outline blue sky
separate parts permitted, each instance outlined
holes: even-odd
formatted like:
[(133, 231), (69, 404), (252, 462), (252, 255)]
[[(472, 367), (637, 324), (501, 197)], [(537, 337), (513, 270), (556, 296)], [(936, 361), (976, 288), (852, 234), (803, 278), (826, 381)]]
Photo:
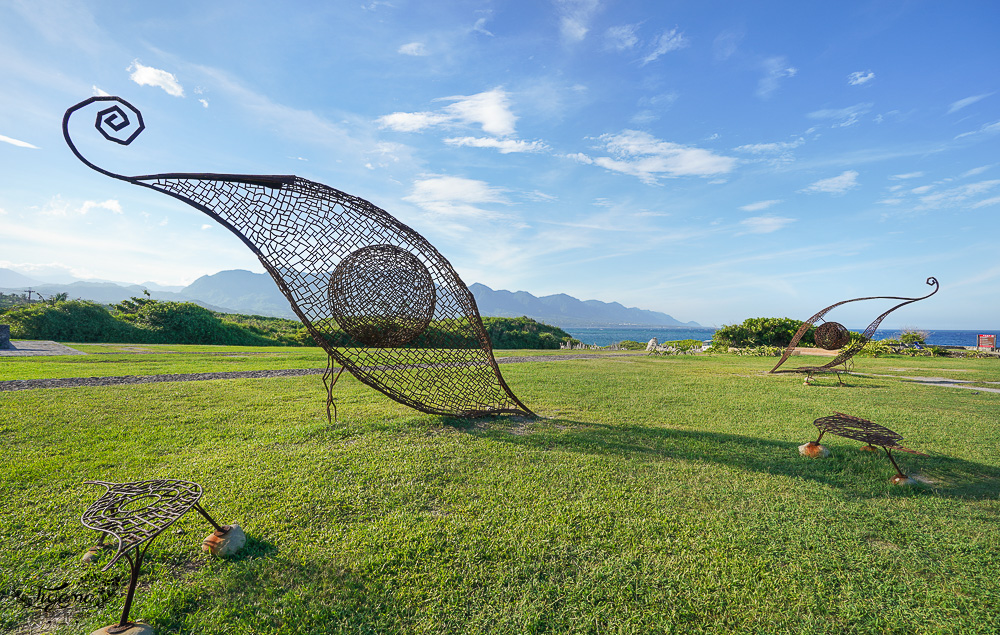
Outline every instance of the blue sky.
[[(861, 295), (923, 296), (928, 275), (940, 279), (940, 293), (891, 315), (884, 326), (976, 329), (1000, 326), (1000, 155), (1000, 6), (994, 2), (711, 2), (552, 0), (505, 2), (373, 0), (342, 2), (119, 2), (16, 0), (0, 3), (0, 265), (37, 277), (64, 276), (181, 285), (222, 269), (264, 270), (240, 241), (198, 211), (154, 192), (106, 178), (80, 164), (64, 145), (59, 124), (66, 108), (94, 94), (119, 94), (143, 111), (147, 129), (129, 148), (114, 150), (125, 174), (171, 171), (295, 174), (369, 199), (424, 235), (450, 260), (467, 284), (624, 303), (715, 326), (761, 315), (805, 318), (831, 303)], [(862, 328), (892, 303), (855, 304), (827, 317)]]

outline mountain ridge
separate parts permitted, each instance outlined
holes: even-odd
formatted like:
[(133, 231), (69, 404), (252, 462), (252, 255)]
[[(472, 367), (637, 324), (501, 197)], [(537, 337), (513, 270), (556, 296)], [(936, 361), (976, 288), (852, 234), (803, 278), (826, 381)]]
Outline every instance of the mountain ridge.
[[(116, 303), (133, 296), (141, 296), (146, 288), (155, 300), (194, 302), (214, 311), (230, 313), (259, 315), (297, 319), (287, 301), (269, 275), (237, 269), (205, 275), (177, 291), (160, 290), (151, 285), (126, 285), (117, 283), (77, 281), (71, 284), (31, 283), (33, 289), (47, 297), (59, 293), (68, 293), (71, 298), (80, 298), (106, 303)], [(695, 321), (683, 322), (665, 313), (594, 300), (581, 300), (564, 293), (538, 297), (526, 291), (495, 290), (481, 283), (469, 285), (482, 317), (528, 317), (551, 325), (563, 327), (618, 326), (650, 326), (700, 328)], [(0, 275), (9, 272), (15, 276), (0, 276), (0, 281), (16, 283), (0, 285), (0, 291), (7, 293), (21, 293), (26, 285), (15, 282), (21, 274), (0, 268)]]

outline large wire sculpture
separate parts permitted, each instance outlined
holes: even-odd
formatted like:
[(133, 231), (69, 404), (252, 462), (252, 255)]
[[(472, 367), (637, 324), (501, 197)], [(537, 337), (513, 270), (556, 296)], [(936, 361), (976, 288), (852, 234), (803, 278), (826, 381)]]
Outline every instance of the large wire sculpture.
[[(79, 152), (70, 137), (69, 124), (73, 113), (97, 103), (95, 126), (106, 139), (127, 146), (145, 127), (140, 111), (119, 97), (101, 96), (85, 100), (67, 110), (63, 120), (63, 135), (72, 152), (87, 166), (107, 176), (162, 192), (198, 209), (234, 233), (256, 255), (318, 345), (328, 353), (329, 361), (324, 382), (331, 376), (334, 360), (364, 383), (399, 402), (425, 413), (470, 417), (504, 413), (534, 415), (515, 395), (502, 378), (473, 296), (446, 259), (421, 235), (372, 203), (330, 187), (294, 176), (187, 173), (170, 173), (124, 176), (96, 166)], [(338, 373), (327, 387), (327, 414)]]
[(107, 571), (123, 556), (130, 564), (130, 580), (121, 618), (118, 624), (107, 629), (109, 633), (127, 632), (135, 623), (128, 620), (143, 559), (153, 539), (191, 509), (196, 509), (213, 527), (219, 536), (229, 532), (229, 526), (220, 527), (198, 503), (202, 495), (202, 488), (197, 483), (173, 479), (157, 479), (144, 481), (121, 483), (88, 480), (84, 483), (105, 486), (106, 492), (85, 511), (81, 518), (83, 526), (100, 532), (97, 546), (91, 549), (93, 553), (104, 547), (105, 536), (112, 536), (117, 542), (115, 555), (101, 570)]
[[(865, 297), (842, 301), (825, 308), (811, 317), (801, 325), (776, 365), (771, 369), (770, 373), (785, 372), (794, 372), (811, 374), (825, 372), (836, 372), (831, 369), (841, 364), (845, 364), (868, 343), (882, 321), (892, 312), (901, 307), (934, 295), (939, 289), (939, 284), (935, 277), (928, 277), (925, 284), (933, 286), (934, 290), (924, 296), (913, 298), (890, 296)], [(821, 366), (801, 367), (781, 371), (777, 370), (792, 354), (796, 346), (809, 329), (833, 309), (847, 303), (876, 299), (892, 299), (905, 301), (890, 308), (875, 319), (856, 340), (850, 343), (850, 331), (839, 322), (825, 322), (816, 328), (815, 339), (817, 346), (829, 350), (841, 349), (838, 355), (831, 361)]]

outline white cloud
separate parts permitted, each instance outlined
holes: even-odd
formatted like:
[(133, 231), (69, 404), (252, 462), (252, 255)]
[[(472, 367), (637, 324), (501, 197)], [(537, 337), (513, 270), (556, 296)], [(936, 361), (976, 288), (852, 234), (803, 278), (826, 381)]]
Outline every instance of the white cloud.
[(429, 54), (423, 42), (412, 42), (400, 46), (397, 52), (404, 55), (417, 56), (426, 56)]
[(758, 97), (762, 98), (766, 98), (777, 89), (782, 79), (793, 77), (797, 74), (797, 69), (788, 65), (786, 59), (782, 56), (775, 56), (764, 59), (761, 65), (764, 75), (758, 82), (757, 93)]
[(484, 17), (478, 19), (474, 24), (472, 28), (472, 32), (477, 32), (490, 37), (494, 37), (494, 34), (485, 28), (486, 23), (489, 21), (489, 17)]
[(870, 103), (861, 103), (851, 106), (839, 109), (823, 109), (811, 112), (807, 116), (813, 119), (826, 119), (835, 120), (835, 127), (845, 127), (850, 126), (858, 122), (861, 116), (869, 112), (874, 105)]
[(173, 74), (163, 70), (143, 65), (137, 60), (135, 60), (126, 70), (130, 72), (130, 79), (140, 85), (145, 85), (159, 87), (169, 94), (176, 97), (184, 97), (184, 92), (183, 88), (179, 83)]
[(381, 127), (404, 132), (414, 132), (437, 126), (460, 124), (481, 126), (483, 131), (493, 135), (504, 136), (514, 134), (517, 117), (511, 112), (508, 95), (501, 87), (495, 89), (469, 96), (455, 96), (440, 98), (434, 101), (454, 101), (438, 112), (394, 113), (380, 117), (377, 121)]
[(867, 71), (860, 71), (854, 72), (848, 75), (848, 83), (851, 85), (862, 85), (869, 82), (875, 78), (875, 73), (869, 70)]
[(6, 209), (0, 208), (0, 215), (6, 215), (7, 213)]
[[(969, 184), (921, 197), (921, 206), (917, 209), (933, 209), (961, 205), (970, 198), (986, 193), (1000, 185), (1000, 180), (987, 180)], [(984, 201), (980, 201), (971, 207), (981, 206)]]
[(962, 133), (956, 136), (955, 139), (963, 138), (974, 135), (985, 134), (994, 134), (1000, 132), (1000, 121), (999, 121), (981, 126), (979, 130)]
[(555, 0), (555, 5), (560, 15), (560, 31), (564, 40), (571, 42), (577, 42), (582, 40), (588, 32), (590, 23), (599, 6), (598, 0)]
[(632, 130), (626, 130), (618, 134), (601, 136), (600, 140), (613, 156), (592, 158), (581, 155), (573, 156), (576, 160), (587, 163), (591, 162), (606, 169), (636, 176), (645, 183), (655, 184), (659, 177), (700, 176), (709, 176), (729, 173), (735, 166), (736, 162), (734, 158), (719, 155), (707, 150), (659, 140), (644, 132)]
[(750, 212), (762, 211), (782, 202), (779, 198), (778, 200), (766, 200), (753, 203), (742, 206), (739, 209)]
[(79, 209), (79, 214), (86, 214), (93, 209), (104, 209), (112, 212), (116, 214), (122, 214), (123, 211), (119, 202), (113, 199), (110, 199), (102, 202), (90, 201), (85, 201)]
[(7, 143), (19, 147), (34, 149), (39, 149), (38, 147), (32, 144), (9, 137), (0, 134), (0, 142)]
[(956, 101), (951, 104), (948, 111), (948, 115), (964, 108), (992, 95), (993, 93), (988, 93), (979, 95), (967, 97)]
[(605, 38), (608, 48), (622, 51), (634, 48), (638, 44), (639, 40), (636, 34), (639, 24), (630, 24), (611, 27), (606, 31)]
[(960, 175), (960, 178), (965, 178), (981, 174), (987, 171), (994, 166), (990, 165), (986, 165), (975, 168), (969, 170)]
[(200, 99), (198, 100), (204, 108), (208, 108), (209, 107), (209, 103), (207, 99)]
[(857, 186), (857, 178), (859, 174), (857, 171), (849, 170), (838, 176), (820, 180), (801, 190), (799, 192), (812, 193), (826, 193), (841, 194)]
[(770, 233), (777, 231), (790, 224), (796, 221), (797, 219), (766, 215), (764, 216), (754, 217), (745, 219), (739, 223), (746, 229), (741, 233), (750, 234), (761, 234)]
[(924, 176), (924, 172), (913, 172), (911, 173), (907, 173), (903, 174), (893, 175), (889, 178), (903, 180), (907, 179), (918, 178)]
[(200, 228), (203, 231), (211, 230), (214, 227), (210, 224), (202, 224)]
[(917, 194), (923, 194), (933, 189), (934, 185), (927, 185), (923, 186), (920, 186), (912, 189), (911, 192)]
[(768, 154), (788, 151), (804, 144), (805, 140), (800, 137), (794, 141), (788, 142), (761, 143), (744, 145), (734, 148), (734, 151), (751, 153), (756, 154)]
[(411, 113), (398, 112), (380, 117), (377, 121), (381, 127), (403, 132), (417, 132), (435, 126), (444, 124), (450, 122), (451, 118), (442, 114), (426, 112), (417, 112)]
[(642, 63), (644, 65), (654, 61), (666, 53), (682, 48), (688, 45), (688, 40), (675, 28), (661, 34), (655, 39), (651, 52), (643, 58)]
[(97, 86), (92, 84), (92, 96), (110, 96), (110, 94), (105, 91)]
[(74, 207), (59, 196), (55, 196), (48, 201), (39, 211), (39, 215), (43, 216), (66, 217), (77, 215), (85, 215), (90, 211), (96, 209), (102, 209), (117, 214), (123, 213), (120, 203), (114, 199), (110, 199), (101, 202), (88, 200), (84, 202), (77, 207)]
[(499, 218), (504, 216), (496, 212), (485, 210), (478, 206), (485, 204), (509, 204), (503, 189), (490, 186), (484, 181), (448, 176), (439, 176), (435, 175), (415, 181), (412, 193), (403, 199), (415, 204), (425, 210), (439, 215), (472, 218)]
[(971, 208), (978, 209), (983, 207), (995, 205), (1000, 204), (1000, 196), (988, 198), (971, 205)]
[(528, 141), (509, 139), (499, 139), (491, 137), (458, 137), (456, 138), (445, 138), (445, 143), (461, 147), (496, 148), (503, 154), (516, 153), (525, 153), (538, 152), (547, 149), (547, 145), (539, 141), (526, 142)]

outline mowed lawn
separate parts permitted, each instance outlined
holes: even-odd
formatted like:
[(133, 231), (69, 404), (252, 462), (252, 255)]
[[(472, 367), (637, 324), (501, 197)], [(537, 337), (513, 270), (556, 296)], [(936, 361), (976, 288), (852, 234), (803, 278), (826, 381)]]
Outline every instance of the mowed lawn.
[[(766, 375), (776, 359), (702, 355), (673, 357), (610, 357), (501, 365), (506, 381), (540, 419), (508, 417), (464, 420), (422, 414), (395, 403), (344, 374), (335, 389), (339, 421), (327, 423), (324, 390), (319, 377), (223, 380), (0, 392), (0, 632), (87, 633), (119, 619), (127, 563), (121, 562), (104, 574), (79, 562), (96, 535), (79, 524), (81, 513), (104, 491), (83, 480), (127, 481), (160, 478), (192, 479), (204, 486), (203, 506), (222, 523), (239, 522), (249, 536), (246, 549), (231, 560), (211, 559), (199, 547), (211, 527), (193, 511), (155, 540), (148, 552), (132, 613), (160, 633), (1000, 633), (1000, 393), (920, 385), (899, 376), (932, 376), (983, 382), (1000, 380), (999, 361), (931, 358), (856, 358), (855, 370), (879, 376), (851, 376), (842, 388), (832, 376), (805, 387), (800, 375)], [(156, 354), (80, 345), (90, 356), (0, 359), (0, 380), (325, 367), (325, 357), (316, 349), (237, 349), (143, 346)], [(930, 456), (895, 454), (902, 468), (921, 480), (915, 488), (894, 487), (886, 455), (861, 452), (857, 442), (826, 435), (831, 459), (800, 458), (797, 446), (817, 436), (812, 420), (838, 411), (869, 419), (902, 433), (905, 444)], [(64, 582), (91, 595), (44, 610), (34, 593)], [(824, 361), (799, 356), (785, 365)]]

